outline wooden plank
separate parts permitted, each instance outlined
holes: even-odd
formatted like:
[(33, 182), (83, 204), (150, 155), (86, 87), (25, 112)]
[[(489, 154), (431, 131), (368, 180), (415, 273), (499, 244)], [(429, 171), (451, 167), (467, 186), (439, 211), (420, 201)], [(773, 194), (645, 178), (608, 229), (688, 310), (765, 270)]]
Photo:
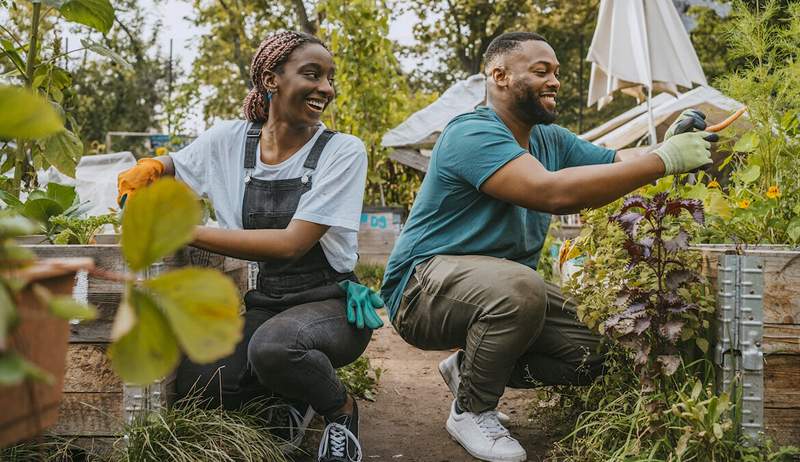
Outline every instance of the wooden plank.
[(800, 446), (800, 409), (774, 408), (764, 408), (765, 428), (765, 432), (770, 437), (779, 445), (789, 445)]
[(50, 433), (61, 436), (112, 436), (117, 435), (122, 431), (123, 423), (122, 392), (118, 393), (65, 393), (59, 411), (59, 417), (56, 424), (52, 429)]
[(69, 344), (67, 354), (67, 370), (64, 383), (64, 393), (122, 393), (124, 385), (112, 369), (110, 361), (106, 353), (108, 344)]
[(764, 369), (764, 403), (765, 407), (794, 409), (800, 413), (800, 378), (800, 355), (771, 355), (766, 357)]
[(800, 368), (800, 325), (796, 324), (765, 324), (763, 333), (762, 348), (765, 355), (780, 354), (785, 354), (798, 355), (797, 360), (796, 367)]
[(107, 343), (111, 341), (110, 335), (112, 323), (118, 307), (122, 295), (117, 293), (115, 297), (109, 297), (116, 301), (107, 301), (97, 302), (97, 297), (92, 296), (98, 294), (90, 294), (89, 298), (89, 302), (94, 304), (97, 310), (98, 314), (96, 319), (88, 321), (82, 321), (76, 324), (70, 324), (70, 343)]
[(403, 148), (397, 148), (389, 152), (389, 158), (410, 167), (423, 172), (427, 172), (430, 158), (421, 154), (419, 150)]

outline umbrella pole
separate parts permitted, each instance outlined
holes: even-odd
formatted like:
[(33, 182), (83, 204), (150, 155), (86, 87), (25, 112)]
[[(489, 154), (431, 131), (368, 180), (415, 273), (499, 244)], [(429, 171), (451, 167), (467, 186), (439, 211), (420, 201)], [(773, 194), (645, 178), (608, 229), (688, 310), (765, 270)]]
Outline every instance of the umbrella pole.
[(648, 92), (647, 97), (647, 107), (648, 115), (649, 131), (650, 145), (654, 145), (657, 143), (652, 102), (652, 85), (647, 87)]

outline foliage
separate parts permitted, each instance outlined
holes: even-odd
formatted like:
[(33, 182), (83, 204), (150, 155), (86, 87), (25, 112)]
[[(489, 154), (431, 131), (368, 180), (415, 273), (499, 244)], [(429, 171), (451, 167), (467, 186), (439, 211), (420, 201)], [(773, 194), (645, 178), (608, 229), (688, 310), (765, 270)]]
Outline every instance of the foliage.
[(105, 225), (114, 225), (115, 227), (119, 225), (119, 219), (116, 213), (108, 213), (110, 214), (81, 218), (62, 215), (50, 218), (50, 223), (61, 228), (61, 230), (53, 239), (53, 244), (64, 245), (76, 244), (79, 245), (87, 245), (95, 243), (95, 237)]
[[(13, 238), (29, 234), (35, 229), (35, 225), (25, 218), (13, 215), (8, 212), (0, 212), (0, 386), (16, 385), (28, 378), (47, 381), (53, 380), (46, 372), (27, 360), (9, 344), (9, 338), (20, 321), (15, 300), (19, 292), (27, 286), (28, 282), (6, 271), (23, 269), (35, 263), (35, 256), (29, 251), (14, 245)], [(52, 315), (66, 319), (91, 319), (96, 314), (91, 307), (79, 304), (67, 296), (54, 296), (43, 286), (35, 283), (30, 286), (34, 294), (43, 305), (48, 307)]]
[[(689, 199), (669, 199), (668, 193), (662, 192), (649, 199), (642, 196), (630, 196), (624, 200), (620, 209), (608, 219), (620, 226), (626, 235), (623, 244), (628, 259), (627, 270), (640, 266), (639, 277), (648, 282), (640, 285), (623, 280), (615, 303), (622, 311), (606, 319), (601, 330), (634, 352), (634, 363), (639, 370), (642, 383), (650, 390), (654, 380), (659, 374), (670, 376), (677, 370), (681, 362), (679, 342), (698, 338), (701, 323), (713, 309), (707, 305), (702, 308), (694, 294), (701, 288), (702, 280), (692, 266), (687, 265), (686, 252), (691, 235), (680, 219), (683, 211), (688, 212), (696, 223), (702, 225), (704, 221), (702, 202)], [(709, 347), (706, 340), (702, 345), (705, 352)]]
[(733, 144), (733, 137), (726, 146), (730, 152), (724, 164), (730, 163), (733, 171), (729, 185), (721, 190), (718, 184), (708, 182), (705, 188), (698, 186), (694, 193), (708, 202), (716, 200), (716, 207), (710, 211), (709, 229), (703, 240), (710, 242), (733, 242), (751, 244), (800, 244), (800, 164), (796, 161), (800, 153), (800, 90), (797, 84), (800, 80), (800, 65), (797, 61), (796, 51), (800, 45), (800, 4), (794, 3), (782, 7), (777, 1), (769, 0), (759, 7), (750, 8), (740, 1), (735, 3), (727, 37), (731, 48), (731, 56), (744, 62), (736, 71), (719, 80), (718, 84), (724, 93), (746, 104), (751, 125)]
[[(139, 1), (126, 0), (115, 3), (119, 10), (117, 27), (97, 41), (116, 54), (114, 59), (85, 59), (71, 68), (75, 107), (73, 114), (82, 141), (87, 148), (93, 142), (104, 142), (107, 131), (147, 132), (161, 123), (161, 113), (173, 110), (171, 106), (167, 107), (169, 63), (158, 48), (158, 37), (162, 30), (162, 23), (147, 25), (145, 18), (146, 11)], [(140, 156), (146, 154), (140, 138), (114, 138), (113, 147), (114, 152), (131, 151)], [(172, 70), (173, 80), (181, 79), (181, 66), (174, 62)], [(150, 28), (152, 32), (146, 35), (140, 31)], [(121, 64), (119, 59), (123, 59), (126, 64)]]
[[(0, 149), (5, 155), (5, 161), (0, 170), (0, 174), (14, 168), (14, 177), (10, 189), (13, 195), (18, 195), (25, 185), (35, 186), (35, 169), (53, 166), (66, 175), (74, 176), (77, 162), (83, 151), (82, 143), (74, 132), (76, 125), (67, 108), (68, 99), (71, 93), (72, 76), (57, 63), (62, 56), (59, 39), (54, 40), (50, 54), (45, 56), (41, 51), (45, 32), (55, 30), (60, 17), (65, 21), (85, 25), (102, 33), (107, 33), (114, 21), (114, 10), (108, 0), (50, 1), (42, 12), (42, 3), (34, 1), (33, 5), (12, 3), (12, 17), (17, 16), (16, 24), (28, 26), (15, 32), (9, 27), (2, 27), (2, 38), (3, 68), (11, 68), (5, 75), (34, 92), (46, 97), (52, 106), (66, 118), (67, 123), (63, 129), (46, 138), (27, 141), (28, 135), (22, 133), (15, 138), (16, 150), (10, 149), (8, 143)], [(113, 52), (98, 44), (87, 42), (83, 45), (113, 57)], [(23, 29), (27, 34), (27, 40), (21, 39)], [(26, 111), (24, 107), (17, 107), (14, 112)]]
[[(164, 376), (176, 366), (182, 349), (195, 362), (209, 362), (231, 353), (241, 337), (242, 320), (239, 316), (239, 294), (233, 282), (215, 270), (185, 268), (161, 274), (142, 283), (128, 280), (122, 302), (115, 317), (111, 335), (115, 342), (108, 350), (113, 367), (126, 382), (145, 384)], [(191, 240), (194, 227), (201, 218), (200, 203), (189, 188), (176, 180), (165, 178), (140, 191), (128, 200), (122, 222), (122, 251), (128, 266), (135, 271), (144, 271), (151, 265), (174, 252)]]
[(74, 187), (49, 183), (45, 189), (38, 189), (29, 192), (24, 202), (4, 191), (0, 191), (0, 199), (6, 204), (6, 208), (33, 221), (39, 225), (38, 233), (45, 233), (50, 241), (62, 230), (60, 225), (51, 221), (52, 217), (61, 216), (70, 218), (79, 216), (82, 212)]
[(374, 291), (378, 292), (382, 281), (385, 269), (384, 265), (365, 263), (358, 263), (355, 268), (354, 272), (358, 278), (360, 283), (368, 287)]
[(365, 356), (361, 356), (354, 362), (337, 370), (337, 375), (350, 394), (371, 401), (375, 401), (375, 392), (379, 382), (382, 372), (382, 368), (372, 368), (369, 359)]

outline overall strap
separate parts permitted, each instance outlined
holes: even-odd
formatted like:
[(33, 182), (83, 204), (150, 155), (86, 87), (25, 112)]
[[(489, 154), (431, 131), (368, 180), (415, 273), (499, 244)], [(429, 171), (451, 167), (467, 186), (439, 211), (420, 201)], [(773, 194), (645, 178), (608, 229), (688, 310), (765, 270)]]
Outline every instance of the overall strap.
[(304, 168), (311, 170), (315, 170), (317, 166), (320, 157), (327, 143), (337, 132), (327, 129), (325, 129), (320, 135), (315, 142), (304, 164)]
[(263, 122), (252, 122), (248, 128), (246, 136), (244, 164), (244, 168), (251, 171), (256, 168), (256, 158), (258, 149), (258, 145), (261, 133)]

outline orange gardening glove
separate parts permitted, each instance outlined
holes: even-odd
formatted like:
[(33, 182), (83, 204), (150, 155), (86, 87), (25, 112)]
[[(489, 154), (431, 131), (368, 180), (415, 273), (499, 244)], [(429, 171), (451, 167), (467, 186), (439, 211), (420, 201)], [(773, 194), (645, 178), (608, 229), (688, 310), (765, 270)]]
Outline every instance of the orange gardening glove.
[(152, 158), (146, 158), (138, 161), (136, 166), (123, 172), (118, 175), (118, 196), (117, 201), (120, 206), (124, 205), (124, 200), (138, 189), (148, 185), (160, 177), (164, 171), (164, 164), (157, 160)]

